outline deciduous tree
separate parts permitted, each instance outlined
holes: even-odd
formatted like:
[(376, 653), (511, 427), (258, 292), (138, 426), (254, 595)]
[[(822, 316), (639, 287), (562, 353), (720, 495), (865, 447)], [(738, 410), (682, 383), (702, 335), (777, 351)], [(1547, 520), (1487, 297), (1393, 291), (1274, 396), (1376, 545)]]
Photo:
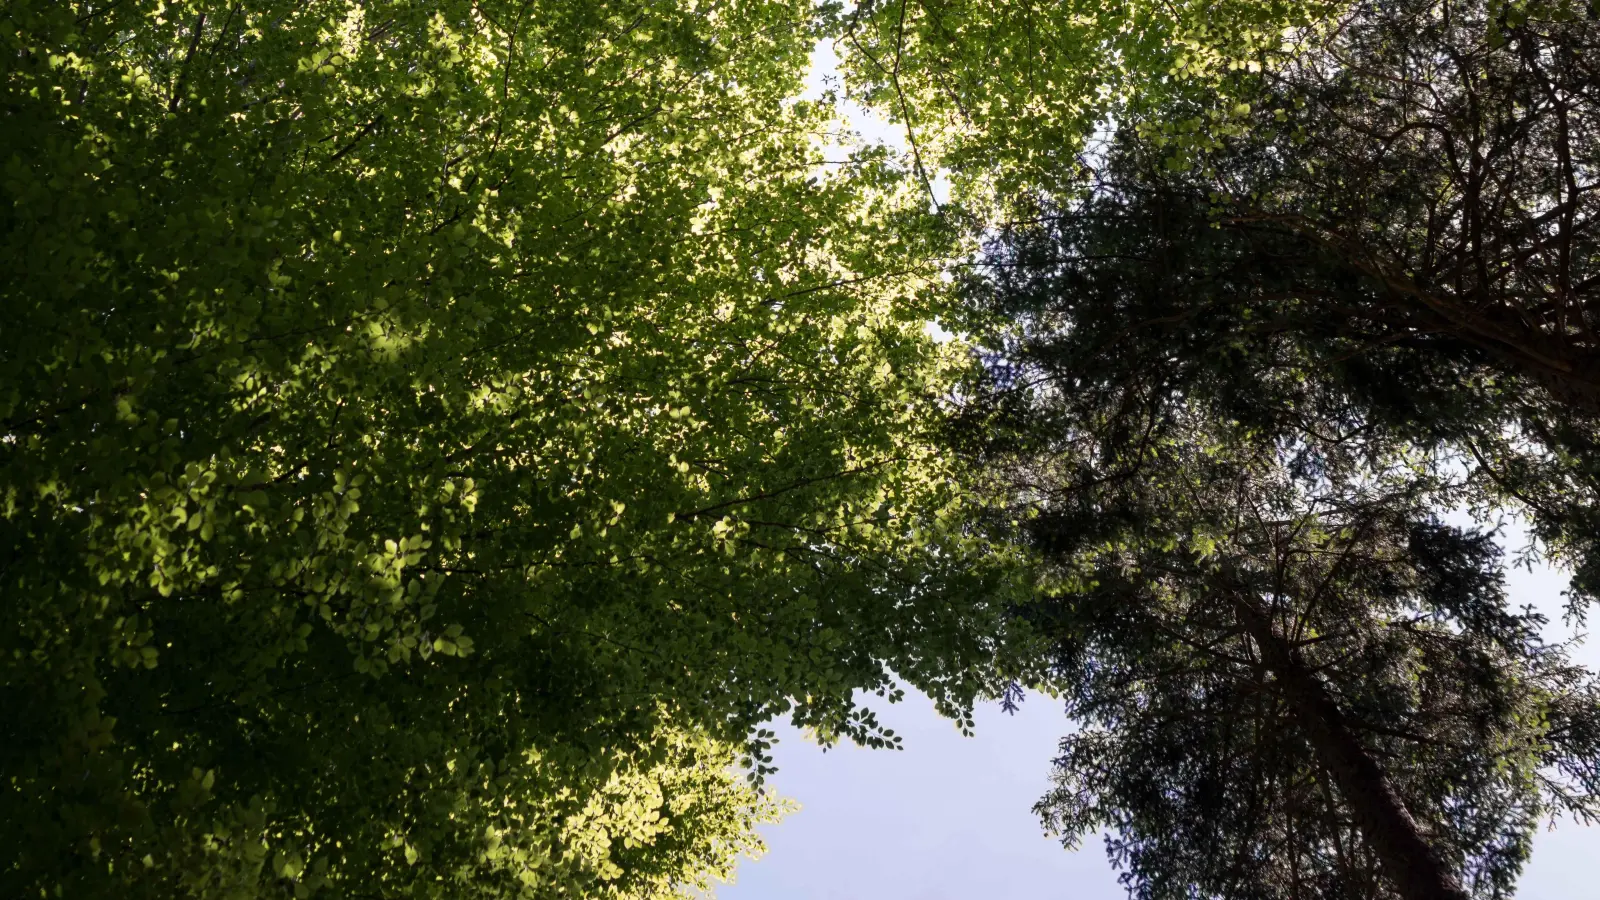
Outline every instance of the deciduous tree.
[(958, 715), (989, 680), (1010, 574), (957, 527), (962, 494), (928, 430), (962, 358), (924, 335), (943, 235), (886, 161), (866, 153), (822, 178), (815, 136), (835, 121), (827, 105), (795, 101), (817, 31), (809, 2), (190, 2), (22, 2), (10, 4), (0, 33), (4, 106), (0, 306), (0, 704), (4, 709), (0, 892), (73, 896), (655, 896), (725, 870), (773, 804), (726, 773), (737, 757), (765, 772), (760, 723), (786, 712), (825, 735), (893, 743), (854, 696), (895, 691), (890, 669)]

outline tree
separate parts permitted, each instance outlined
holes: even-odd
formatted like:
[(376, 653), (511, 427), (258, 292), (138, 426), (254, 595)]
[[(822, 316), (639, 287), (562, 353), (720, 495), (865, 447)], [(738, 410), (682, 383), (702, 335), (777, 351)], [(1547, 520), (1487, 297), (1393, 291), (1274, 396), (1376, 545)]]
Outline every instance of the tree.
[[(1556, 809), (1594, 816), (1597, 689), (1587, 674), (1537, 639), (1538, 616), (1506, 610), (1493, 538), (1438, 525), (1401, 492), (1293, 498), (1291, 486), (1217, 473), (1196, 477), (1195, 487), (1217, 491), (1213, 507), (1172, 514), (1169, 526), (1192, 525), (1188, 538), (1131, 540), (1068, 569), (1073, 585), (1048, 615), (1062, 643), (1059, 671), (1080, 730), (1063, 740), (1056, 787), (1037, 807), (1049, 827), (1069, 838), (1108, 827), (1116, 831), (1108, 846), (1134, 896), (1459, 898), (1509, 895), (1541, 817)], [(1058, 541), (1047, 512), (1035, 529)]]
[[(1454, 411), (1410, 417), (1451, 433), (1499, 500), (1526, 510), (1541, 541), (1575, 568), (1576, 595), (1591, 598), (1600, 587), (1595, 423), (1595, 221), (1596, 17), (1593, 5), (1570, 0), (1410, 0), (1400, 3), (1113, 3), (1030, 5), (926, 0), (863, 3), (846, 19), (842, 44), (862, 97), (902, 122), (929, 171), (948, 166), (961, 198), (992, 200), (1004, 214), (979, 226), (1021, 222), (1078, 204), (1087, 181), (1120, 183), (1123, 196), (1155, 191), (1135, 208), (1180, 221), (1203, 209), (1232, 234), (1235, 290), (1258, 274), (1275, 287), (1216, 302), (1254, 315), (1216, 344), (1257, 340), (1264, 330), (1316, 335), (1331, 351), (1315, 364), (1372, 375), (1405, 357), (1430, 374), (1384, 401), (1373, 384), (1345, 383), (1375, 406), (1401, 406), (1442, 378), (1453, 394)], [(1125, 144), (1109, 163), (1092, 137), (1109, 133)], [(1151, 324), (1152, 334), (1190, 328), (1187, 320)], [(1139, 166), (1127, 165), (1127, 143), (1141, 144)], [(1439, 354), (1424, 365), (1410, 350)]]
[(867, 153), (822, 180), (812, 137), (833, 121), (826, 105), (793, 101), (816, 31), (810, 3), (362, 2), (40, 2), (11, 3), (2, 33), (5, 103), (0, 390), (0, 705), (5, 706), (0, 885), (16, 896), (428, 896), (656, 896), (725, 869), (773, 801), (724, 777), (735, 756), (766, 772), (758, 724), (785, 711), (824, 734), (892, 744), (854, 692), (892, 693), (891, 669), (957, 715), (994, 680), (1011, 571), (955, 524), (966, 501), (929, 428), (963, 359), (922, 332), (940, 300), (929, 263), (948, 239), (886, 162)]
[(1357, 424), (1330, 417), (1309, 424), (1300, 442), (1263, 441), (1243, 428), (1211, 430), (1212, 412), (1180, 396), (1135, 398), (1126, 387), (1093, 418), (1079, 404), (1098, 371), (1055, 369), (1039, 346), (1076, 333), (1033, 335), (1013, 353), (1009, 393), (1029, 397), (1034, 417), (1010, 409), (1016, 440), (989, 446), (996, 480), (1011, 496), (1029, 539), (1055, 572), (1052, 597), (1024, 613), (1058, 644), (1055, 680), (1079, 729), (1063, 740), (1055, 788), (1037, 807), (1047, 826), (1073, 844), (1083, 833), (1111, 829), (1108, 850), (1134, 897), (1247, 897), (1450, 898), (1508, 896), (1541, 818), (1559, 811), (1593, 820), (1600, 783), (1600, 686), (1538, 638), (1539, 616), (1507, 610), (1493, 536), (1442, 526), (1430, 510), (1460, 497), (1462, 489), (1416, 454), (1373, 458)]
[[(1473, 364), (1456, 378), (1498, 381), (1503, 428), (1483, 427), (1462, 441), (1492, 492), (1527, 511), (1537, 534), (1574, 566), (1577, 597), (1593, 598), (1600, 583), (1600, 501), (1596, 398), (1600, 279), (1595, 224), (1600, 211), (1592, 165), (1600, 141), (1600, 69), (1594, 67), (1600, 20), (1571, 3), (1508, 5), (1452, 2), (1403, 4), (1355, 21), (1336, 42), (1273, 78), (1271, 91), (1298, 108), (1268, 143), (1299, 142), (1298, 159), (1317, 160), (1316, 170), (1267, 168), (1248, 178), (1255, 201), (1229, 200), (1234, 218), (1265, 216), (1274, 228), (1295, 230), (1362, 279), (1367, 289), (1348, 326), (1369, 342), (1400, 341), (1426, 333), (1442, 336)], [(1316, 59), (1344, 61), (1337, 77)]]
[[(1595, 358), (1600, 274), (1594, 229), (1600, 207), (1590, 161), (1600, 146), (1600, 70), (1593, 67), (1600, 20), (1569, 3), (1506, 4), (1421, 0), (1357, 7), (1327, 36), (1266, 65), (1243, 124), (1212, 143), (1188, 172), (1157, 174), (1164, 151), (1162, 129), (1142, 122), (1146, 170), (1133, 179), (1164, 195), (1163, 206), (1200, 210), (1230, 236), (1233, 270), (1274, 272), (1255, 286), (1236, 279), (1215, 302), (1250, 311), (1256, 318), (1224, 341), (1269, 328), (1323, 343), (1314, 356), (1374, 415), (1400, 412), (1414, 394), (1448, 392), (1454, 401), (1408, 418), (1429, 423), (1431, 440), (1445, 439), (1476, 468), (1488, 494), (1525, 511), (1543, 543), (1575, 568), (1575, 611), (1600, 585), (1595, 538), (1600, 532)], [(1353, 383), (1352, 373), (1396, 364), (1429, 369), (1429, 379), (1390, 380), (1381, 390)], [(1203, 112), (1192, 107), (1169, 118)]]
[[(1594, 186), (1585, 180), (1594, 144), (1594, 20), (1556, 3), (1504, 9), (1493, 4), (1419, 1), (1357, 7), (1324, 36), (1305, 39), (1295, 54), (1264, 54), (1262, 76), (1246, 75), (1224, 95), (1253, 101), (1221, 113), (1217, 97), (1177, 98), (1154, 113), (1127, 107), (1084, 195), (1064, 193), (1031, 205), (1040, 222), (1022, 222), (1010, 239), (1044, 291), (1052, 281), (1120, 279), (1126, 289), (1111, 303), (1096, 285), (1072, 313), (1103, 342), (1127, 341), (1126, 372), (1152, 365), (1228, 405), (1227, 415), (1265, 426), (1317, 394), (1395, 435), (1462, 454), (1478, 474), (1485, 501), (1521, 508), (1546, 548), (1575, 568), (1574, 611), (1595, 592), (1599, 526), (1595, 412), (1587, 397), (1594, 331)], [(1081, 240), (1154, 266), (1142, 272), (1102, 258), (1092, 267), (1048, 247)], [(1156, 363), (1174, 341), (1185, 351)], [(1073, 346), (1094, 353), (1088, 337)], [(1127, 234), (1106, 233), (1116, 220)]]
[(1349, 4), (1335, 0), (1068, 0), (1044, 4), (982, 0), (866, 0), (842, 17), (837, 43), (851, 86), (862, 100), (902, 126), (924, 175), (941, 169), (950, 173), (956, 198), (982, 214), (992, 202), (1004, 209), (1032, 192), (1071, 189), (1081, 175), (1084, 146), (1114, 111), (1157, 109), (1179, 98), (1223, 104), (1238, 86), (1236, 73), (1258, 68), (1261, 52), (1280, 48), (1285, 34), (1324, 23)]
[[(1593, 589), (1595, 423), (1582, 398), (1590, 314), (1588, 192), (1582, 159), (1586, 70), (1577, 62), (1593, 22), (1550, 15), (1518, 22), (1463, 3), (1362, 6), (1291, 59), (1264, 57), (1265, 86), (1177, 97), (1150, 115), (1128, 105), (1087, 186), (1015, 205), (1034, 214), (1000, 231), (969, 287), (969, 330), (990, 333), (989, 383), (971, 391), (971, 419), (958, 435), (994, 465), (995, 488), (1037, 515), (1027, 535), (1065, 574), (1048, 629), (1060, 637), (1069, 708), (1092, 724), (1064, 745), (1060, 787), (1040, 808), (1067, 835), (1108, 826), (1131, 888), (1146, 896), (1494, 896), (1509, 892), (1533, 823), (1552, 807), (1593, 811), (1593, 690), (1585, 675), (1526, 637), (1536, 622), (1503, 609), (1488, 539), (1441, 528), (1428, 517), (1438, 505), (1514, 506), (1530, 515), (1547, 551), (1578, 563), (1571, 608), (1580, 614)], [(1549, 766), (1565, 767), (1577, 790), (1538, 781)], [(1541, 368), (1526, 350), (1572, 365)]]
[[(1593, 61), (1600, 44), (1600, 21), (1568, 2), (1513, 5), (1469, 0), (1417, 0), (1357, 8), (1333, 35), (1264, 70), (1263, 118), (1282, 119), (1219, 149), (1240, 162), (1222, 164), (1215, 174), (1235, 217), (1264, 216), (1273, 226), (1302, 234), (1369, 283), (1367, 302), (1351, 316), (1376, 339), (1423, 333), (1442, 334), (1484, 355), (1495, 368), (1516, 374), (1560, 406), (1591, 417), (1600, 412), (1596, 295), (1600, 288), (1595, 223), (1600, 204), (1590, 162), (1600, 150), (1600, 70)], [(1268, 147), (1288, 153), (1269, 163)]]

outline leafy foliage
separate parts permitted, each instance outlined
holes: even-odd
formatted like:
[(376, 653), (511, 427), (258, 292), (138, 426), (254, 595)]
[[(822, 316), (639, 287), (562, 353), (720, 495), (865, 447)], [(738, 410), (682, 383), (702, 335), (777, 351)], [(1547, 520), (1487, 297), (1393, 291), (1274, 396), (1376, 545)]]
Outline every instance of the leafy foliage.
[(1360, 287), (1326, 304), (1301, 293), (1310, 314), (1339, 319), (1352, 354), (1385, 344), (1421, 346), (1438, 355), (1453, 391), (1481, 412), (1443, 417), (1501, 500), (1525, 508), (1538, 534), (1576, 566), (1578, 593), (1592, 597), (1596, 589), (1596, 420), (1597, 296), (1600, 292), (1595, 163), (1600, 154), (1600, 70), (1594, 66), (1600, 21), (1573, 3), (1500, 4), (1451, 1), (1362, 6), (1336, 36), (1267, 74), (1260, 121), (1251, 135), (1216, 152), (1208, 181), (1225, 227), (1253, 226), (1294, 236)]
[(808, 2), (192, 2), (11, 3), (2, 31), (5, 118), (0, 463), (4, 808), (0, 876), (6, 894), (157, 896), (654, 896), (726, 870), (774, 802), (726, 772), (741, 751), (754, 779), (768, 768), (758, 724), (784, 711), (827, 736), (893, 744), (854, 695), (896, 692), (890, 668), (957, 715), (990, 683), (1011, 572), (955, 525), (965, 501), (928, 428), (963, 360), (922, 333), (940, 298), (929, 264), (948, 236), (909, 200), (902, 173), (868, 153), (819, 182), (813, 136), (833, 121), (826, 105), (793, 101), (816, 31)]
[[(1110, 825), (1132, 889), (1145, 897), (1506, 895), (1538, 818), (1555, 807), (1591, 815), (1600, 747), (1595, 687), (1505, 602), (1490, 539), (1437, 523), (1437, 505), (1516, 506), (1531, 516), (1542, 549), (1577, 564), (1573, 611), (1600, 589), (1600, 410), (1595, 401), (1595, 15), (1564, 0), (1021, 3), (876, 0), (845, 9), (798, 0), (301, 0), (16, 0), (0, 28), (5, 104), (0, 302), (0, 665), (4, 774), (0, 823), (0, 889), (22, 896), (662, 897), (709, 885), (784, 807), (764, 790), (770, 717), (787, 714), (825, 739), (895, 745), (857, 696), (898, 697), (898, 675), (966, 725), (973, 698), (1052, 672), (1087, 728), (1067, 741), (1046, 818), (1068, 835)], [(907, 164), (880, 148), (825, 162), (832, 102), (795, 99), (817, 40), (837, 42), (855, 95), (906, 127)], [(971, 239), (923, 198), (945, 170), (965, 211), (1013, 215), (954, 308), (943, 268)], [(925, 331), (934, 318), (989, 340), (981, 367)], [(1034, 607), (1024, 551), (991, 542), (1017, 526), (1056, 590)]]
[(1081, 151), (1112, 110), (1151, 109), (1183, 97), (1229, 109), (1237, 73), (1259, 70), (1263, 54), (1281, 47), (1286, 30), (1313, 28), (1345, 5), (1331, 0), (1070, 0), (1048, 3), (985, 0), (867, 0), (845, 16), (839, 41), (847, 70), (865, 101), (901, 122), (928, 169), (949, 167), (959, 195), (971, 202), (999, 199), (1003, 204), (1037, 190), (1069, 190), (1081, 173)]

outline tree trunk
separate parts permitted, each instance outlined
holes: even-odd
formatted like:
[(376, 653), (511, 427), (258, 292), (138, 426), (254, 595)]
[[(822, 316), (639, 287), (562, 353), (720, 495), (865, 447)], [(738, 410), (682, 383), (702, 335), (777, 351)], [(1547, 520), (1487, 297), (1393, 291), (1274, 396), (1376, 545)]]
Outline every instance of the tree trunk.
[(1298, 725), (1351, 810), (1360, 833), (1376, 853), (1385, 874), (1405, 900), (1469, 900), (1469, 894), (1422, 833), (1386, 775), (1353, 734), (1335, 700), (1290, 644), (1276, 633), (1268, 617), (1246, 599), (1239, 598), (1234, 602), (1243, 624), (1260, 649), (1267, 668), (1273, 673)]

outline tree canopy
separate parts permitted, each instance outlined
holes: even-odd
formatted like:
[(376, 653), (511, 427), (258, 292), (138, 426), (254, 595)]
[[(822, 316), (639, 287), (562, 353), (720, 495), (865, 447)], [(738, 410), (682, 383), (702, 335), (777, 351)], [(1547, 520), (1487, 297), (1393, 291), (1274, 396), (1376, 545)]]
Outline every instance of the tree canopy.
[(786, 712), (824, 735), (893, 744), (856, 696), (897, 692), (891, 672), (959, 715), (992, 680), (1012, 573), (962, 530), (956, 465), (934, 447), (931, 424), (964, 357), (924, 334), (947, 230), (924, 213), (889, 160), (863, 153), (822, 179), (816, 136), (834, 123), (826, 103), (794, 101), (817, 30), (809, 2), (55, 2), (12, 3), (5, 27), (5, 211), (0, 483), (3, 564), (4, 890), (8, 895), (227, 896), (653, 896), (725, 871), (775, 802), (727, 771), (741, 755), (755, 777), (765, 770), (760, 724)]
[[(1237, 88), (1235, 74), (1260, 70), (1264, 57), (1281, 51), (1285, 31), (1315, 29), (1346, 5), (1336, 0), (1068, 0), (1047, 3), (998, 0), (866, 0), (844, 15), (838, 43), (858, 95), (904, 127), (921, 166), (948, 169), (963, 201), (1006, 205), (1037, 190), (1067, 190), (1079, 180), (1086, 143), (1107, 124), (1107, 117), (1160, 108), (1180, 98), (1220, 106)], [(1197, 124), (1187, 132), (1201, 137)]]
[(1034, 517), (1025, 533), (1064, 573), (1059, 598), (1036, 613), (1058, 637), (1060, 678), (1085, 729), (1063, 743), (1059, 787), (1039, 808), (1067, 836), (1108, 826), (1130, 889), (1142, 896), (1466, 897), (1508, 895), (1539, 817), (1551, 808), (1593, 817), (1596, 703), (1589, 677), (1533, 638), (1541, 621), (1505, 609), (1488, 537), (1438, 525), (1439, 510), (1513, 508), (1533, 521), (1538, 552), (1576, 565), (1571, 611), (1580, 617), (1592, 595), (1595, 419), (1584, 388), (1593, 354), (1591, 75), (1581, 62), (1596, 22), (1550, 6), (1545, 17), (1516, 17), (1490, 4), (1423, 1), (1353, 7), (1340, 21), (1230, 88), (1241, 108), (1216, 116), (1217, 95), (1173, 95), (1152, 107), (1123, 106), (1119, 126), (1073, 189), (1027, 198), (1023, 218), (998, 230), (981, 269), (967, 280), (975, 328), (991, 329), (988, 373), (958, 434), (990, 462), (998, 488)]
[[(0, 771), (0, 887), (9, 897), (669, 897), (710, 887), (787, 807), (767, 786), (771, 719), (786, 715), (822, 740), (896, 746), (868, 704), (915, 686), (966, 728), (974, 701), (1025, 685), (1060, 694), (1078, 721), (1039, 812), (1068, 839), (1102, 827), (1136, 897), (1444, 898), (1509, 896), (1537, 824), (1555, 810), (1593, 817), (1600, 776), (1600, 696), (1592, 677), (1538, 637), (1539, 616), (1509, 607), (1493, 535), (1445, 516), (1515, 511), (1533, 523), (1533, 553), (1574, 566), (1573, 614), (1600, 594), (1600, 263), (1594, 229), (1600, 202), (1600, 14), (1568, 0), (1123, 0), (1108, 2), (713, 0), (12, 0), (0, 25), (0, 217)], [(837, 98), (803, 91), (814, 49), (839, 48), (847, 95), (898, 122), (907, 147), (839, 149)], [(927, 202), (947, 175), (954, 203)]]

